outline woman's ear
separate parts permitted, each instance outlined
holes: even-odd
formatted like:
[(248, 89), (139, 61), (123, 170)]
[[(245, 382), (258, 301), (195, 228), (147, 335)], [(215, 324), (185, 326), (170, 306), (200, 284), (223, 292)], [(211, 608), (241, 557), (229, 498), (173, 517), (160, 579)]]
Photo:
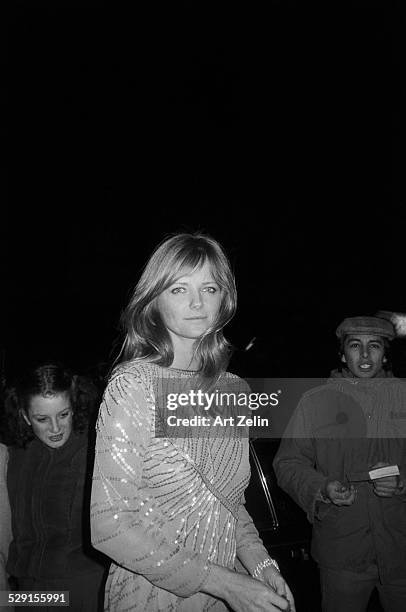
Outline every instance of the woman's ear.
[(383, 363), (386, 363), (387, 361), (387, 359), (384, 355), (383, 359)]
[(342, 354), (341, 357), (341, 361), (344, 363), (346, 363), (346, 358), (344, 354)]

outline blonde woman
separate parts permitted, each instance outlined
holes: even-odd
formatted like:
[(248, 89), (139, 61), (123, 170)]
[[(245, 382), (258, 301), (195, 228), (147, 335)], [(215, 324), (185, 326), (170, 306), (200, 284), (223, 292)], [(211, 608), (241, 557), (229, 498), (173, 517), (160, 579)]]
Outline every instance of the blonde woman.
[(230, 386), (247, 389), (243, 381), (226, 372), (230, 351), (222, 330), (236, 311), (236, 289), (229, 263), (220, 245), (210, 237), (203, 235), (179, 234), (164, 241), (151, 256), (123, 315), (125, 337), (118, 365), (111, 376), (99, 414), (91, 508), (92, 544), (113, 559), (106, 587), (105, 609), (111, 611), (135, 611), (222, 612), (230, 609), (240, 612), (295, 610), (293, 597), (276, 564), (268, 555), (244, 506), (244, 492), (249, 480), (248, 439), (230, 428), (221, 436), (210, 437), (198, 426), (190, 435), (175, 437), (158, 435), (156, 427), (164, 398), (171, 392), (195, 385), (199, 389), (225, 389)]

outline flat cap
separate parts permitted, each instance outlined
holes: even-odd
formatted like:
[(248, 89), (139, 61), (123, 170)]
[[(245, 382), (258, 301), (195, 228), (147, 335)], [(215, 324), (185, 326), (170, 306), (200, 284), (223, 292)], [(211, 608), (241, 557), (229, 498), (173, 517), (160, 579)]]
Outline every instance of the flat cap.
[(336, 329), (336, 334), (338, 338), (342, 338), (344, 335), (351, 334), (367, 334), (380, 336), (392, 340), (395, 336), (395, 329), (391, 322), (385, 319), (377, 317), (361, 316), (356, 317), (345, 318)]

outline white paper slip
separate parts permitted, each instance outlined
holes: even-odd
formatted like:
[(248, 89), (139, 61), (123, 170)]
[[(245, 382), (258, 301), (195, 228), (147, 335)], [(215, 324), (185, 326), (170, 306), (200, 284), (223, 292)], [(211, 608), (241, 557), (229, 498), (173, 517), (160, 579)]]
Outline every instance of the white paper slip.
[(369, 475), (372, 480), (390, 476), (396, 476), (400, 475), (399, 469), (397, 465), (389, 465), (391, 466), (387, 466), (375, 469), (369, 471)]

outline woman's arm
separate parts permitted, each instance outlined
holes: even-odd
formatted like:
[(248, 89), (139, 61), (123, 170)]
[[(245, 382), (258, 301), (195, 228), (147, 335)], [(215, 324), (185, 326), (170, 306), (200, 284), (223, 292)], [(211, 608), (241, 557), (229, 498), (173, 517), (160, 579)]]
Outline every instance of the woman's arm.
[(263, 543), (255, 526), (251, 517), (245, 507), (244, 503), (241, 503), (238, 510), (238, 518), (236, 528), (237, 557), (252, 576), (258, 564), (269, 556), (268, 552)]
[(98, 549), (129, 570), (141, 574), (152, 583), (177, 595), (186, 597), (200, 590), (208, 575), (210, 566), (200, 554), (168, 541), (165, 527), (168, 520), (162, 513), (152, 491), (148, 488), (143, 471), (143, 463), (152, 434), (154, 411), (154, 400), (142, 378), (138, 378), (132, 373), (123, 373), (112, 379), (107, 388), (101, 407), (97, 425), (96, 451), (91, 500), (91, 529), (93, 546)]
[(247, 511), (244, 504), (242, 502), (239, 508), (236, 537), (237, 539), (237, 557), (248, 571), (250, 575), (270, 586), (278, 595), (283, 597), (289, 601), (290, 605), (290, 610), (294, 612), (295, 608), (294, 600), (289, 587), (280, 572), (276, 562), (271, 558), (260, 537), (251, 517)]

